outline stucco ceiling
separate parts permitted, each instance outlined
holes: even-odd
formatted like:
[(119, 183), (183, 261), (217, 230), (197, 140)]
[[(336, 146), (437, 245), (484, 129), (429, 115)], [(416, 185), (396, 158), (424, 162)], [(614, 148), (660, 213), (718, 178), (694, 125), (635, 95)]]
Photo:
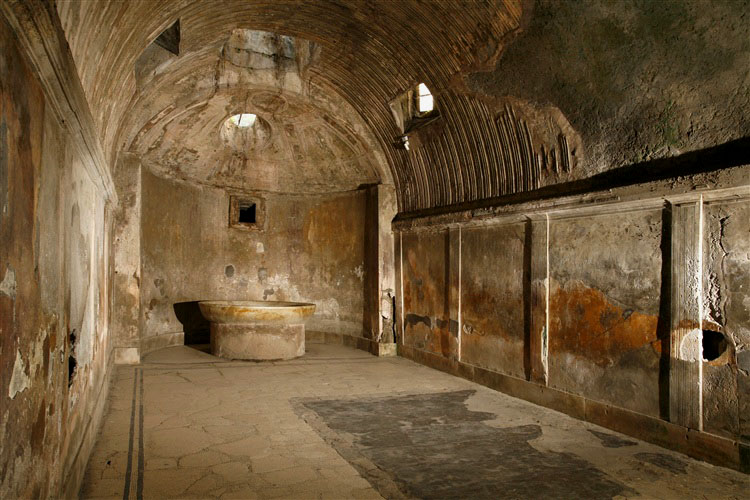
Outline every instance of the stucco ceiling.
[[(461, 180), (445, 173), (472, 153), (471, 147), (449, 144), (418, 161), (407, 151), (392, 146), (400, 134), (388, 103), (420, 82), (426, 82), (436, 96), (452, 92), (461, 73), (492, 66), (505, 45), (520, 28), (521, 0), (457, 1), (339, 1), (303, 2), (291, 0), (210, 2), (178, 0), (114, 2), (61, 1), (56, 5), (105, 149), (112, 161), (119, 151), (135, 148), (159, 171), (200, 181), (230, 183), (259, 182), (264, 188), (275, 189), (282, 184), (289, 189), (344, 189), (360, 182), (395, 183), (402, 209), (418, 208), (484, 195), (488, 189), (480, 185), (491, 173), (469, 173)], [(282, 149), (259, 160), (252, 152), (235, 167), (236, 177), (215, 166), (234, 154), (219, 151), (217, 136), (223, 116), (236, 111), (231, 100), (246, 101), (261, 90), (276, 92), (287, 102), (305, 109), (296, 116), (264, 116), (273, 131), (275, 145)], [(258, 72), (224, 56), (228, 40), (236, 28), (267, 31), (315, 44), (320, 52), (297, 69), (298, 82), (278, 77), (256, 78)], [(138, 75), (139, 60), (152, 42), (179, 18), (181, 32), (180, 55), (162, 59)], [(443, 105), (461, 134), (472, 138), (476, 109), (443, 99)], [(299, 175), (297, 187), (286, 181), (313, 165), (310, 161), (295, 159), (295, 147), (320, 160), (315, 162), (317, 175)], [(181, 155), (198, 159), (204, 165), (178, 171)], [(283, 166), (289, 171), (274, 180), (263, 173)], [(424, 168), (426, 163), (435, 164), (435, 175)], [(467, 169), (484, 168), (469, 161)]]
[[(343, 120), (334, 121), (304, 98), (272, 89), (251, 88), (240, 91), (219, 91), (198, 105), (185, 110), (177, 109), (165, 114), (158, 124), (142, 128), (130, 149), (141, 154), (142, 161), (159, 174), (217, 186), (278, 192), (309, 193), (342, 191), (355, 189), (361, 184), (378, 182), (379, 177), (372, 163), (366, 146)], [(240, 128), (227, 121), (227, 116), (246, 110), (258, 115), (252, 127)]]

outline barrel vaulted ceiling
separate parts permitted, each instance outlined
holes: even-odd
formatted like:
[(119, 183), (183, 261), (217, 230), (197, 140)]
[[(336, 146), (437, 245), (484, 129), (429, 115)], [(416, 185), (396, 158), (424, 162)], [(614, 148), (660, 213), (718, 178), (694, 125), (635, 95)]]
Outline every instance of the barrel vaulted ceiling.
[[(107, 155), (113, 165), (120, 151), (135, 151), (165, 175), (181, 176), (200, 182), (233, 184), (252, 180), (232, 175), (232, 168), (241, 173), (247, 164), (258, 165), (266, 182), (258, 187), (274, 191), (293, 184), (293, 176), (270, 178), (274, 165), (289, 164), (301, 172), (309, 168), (307, 156), (317, 155), (330, 168), (317, 177), (300, 175), (297, 191), (348, 189), (358, 182), (394, 183), (401, 211), (419, 210), (528, 190), (570, 177), (580, 148), (579, 140), (561, 113), (512, 99), (472, 95), (461, 80), (469, 72), (491, 69), (507, 44), (522, 30), (524, 0), (442, 1), (275, 0), (201, 1), (185, 0), (79, 1), (58, 0), (58, 12)], [(291, 79), (283, 75), (268, 79), (226, 56), (231, 34), (243, 29), (275, 33), (315, 47), (315, 57)], [(216, 156), (213, 151), (221, 149), (217, 133), (226, 116), (265, 101), (265, 114), (260, 114), (271, 129), (285, 131), (276, 135), (278, 151), (264, 150), (252, 154)], [(402, 134), (390, 104), (422, 81), (434, 92), (439, 118), (412, 135), (408, 151), (397, 144)], [(157, 36), (179, 20), (181, 40), (178, 55), (154, 62), (144, 58)], [(212, 164), (205, 169), (184, 170), (183, 156)], [(180, 139), (191, 137), (195, 144), (179, 146)], [(284, 150), (299, 152), (286, 156)]]

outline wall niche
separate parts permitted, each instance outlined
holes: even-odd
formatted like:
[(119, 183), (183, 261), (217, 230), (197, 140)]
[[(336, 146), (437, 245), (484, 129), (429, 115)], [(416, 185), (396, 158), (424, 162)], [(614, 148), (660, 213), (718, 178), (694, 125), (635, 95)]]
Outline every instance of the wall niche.
[(229, 227), (237, 229), (262, 231), (264, 229), (265, 213), (265, 204), (263, 198), (244, 195), (230, 195), (229, 202)]

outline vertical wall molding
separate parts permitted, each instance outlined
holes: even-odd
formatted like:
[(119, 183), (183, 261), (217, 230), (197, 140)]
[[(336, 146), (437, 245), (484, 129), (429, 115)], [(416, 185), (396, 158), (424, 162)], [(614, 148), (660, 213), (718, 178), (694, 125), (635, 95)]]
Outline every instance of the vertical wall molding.
[(396, 326), (396, 333), (397, 337), (396, 342), (403, 344), (404, 338), (404, 303), (403, 280), (403, 254), (402, 231), (397, 231), (394, 238), (395, 247), (396, 273), (396, 278), (397, 296), (396, 300), (397, 308), (395, 316)]
[(529, 293), (525, 307), (529, 308), (528, 342), (529, 348), (529, 363), (528, 376), (529, 380), (543, 385), (547, 385), (547, 350), (549, 327), (548, 311), (549, 307), (549, 217), (544, 213), (542, 218), (530, 219), (527, 226), (527, 253), (530, 259), (528, 264)]
[(461, 241), (461, 226), (449, 227), (449, 289), (450, 293), (449, 306), (449, 313), (451, 334), (455, 334), (457, 346), (456, 349), (456, 356), (459, 361), (461, 360), (461, 338), (462, 326), (461, 313), (462, 291), (461, 280), (462, 264)]
[(686, 427), (702, 430), (702, 240), (702, 206), (703, 202), (702, 197), (699, 201), (672, 205), (671, 228), (671, 316), (669, 390), (669, 403), (670, 421)]
[(115, 349), (115, 364), (139, 364), (141, 355), (140, 344), (141, 339), (140, 316), (141, 286), (141, 219), (142, 167), (139, 158), (131, 153), (121, 153), (118, 158), (114, 171), (115, 183), (120, 203), (114, 211), (115, 226), (114, 231), (113, 255), (115, 274), (113, 284), (114, 306), (112, 310), (112, 319), (111, 341)]
[(378, 336), (379, 342), (389, 344), (394, 342), (395, 326), (395, 297), (396, 293), (395, 258), (394, 254), (395, 248), (394, 235), (390, 223), (397, 211), (395, 188), (391, 185), (378, 184), (377, 189), (377, 212), (376, 217), (378, 221), (378, 260), (379, 288), (377, 292), (379, 301)]
[(462, 291), (462, 279), (463, 265), (462, 244), (463, 246), (462, 237), (462, 230), (460, 225), (458, 229), (459, 241), (459, 295), (458, 318), (458, 357), (460, 362), (462, 358), (462, 352), (461, 348), (463, 324), (462, 309), (461, 297)]

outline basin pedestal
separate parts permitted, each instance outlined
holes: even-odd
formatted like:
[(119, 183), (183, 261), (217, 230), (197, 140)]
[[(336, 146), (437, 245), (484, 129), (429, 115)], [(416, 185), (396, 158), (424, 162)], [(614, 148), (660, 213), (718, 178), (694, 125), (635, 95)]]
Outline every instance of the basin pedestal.
[(211, 347), (212, 354), (227, 359), (262, 360), (279, 360), (292, 359), (305, 354), (305, 328), (304, 319), (315, 311), (315, 304), (271, 301), (201, 301), (199, 306), (203, 314), (210, 323)]
[(211, 353), (216, 356), (229, 359), (272, 360), (294, 359), (305, 354), (305, 324), (274, 324), (270, 325), (256, 324), (240, 324), (218, 323), (212, 322), (210, 326), (211, 343)]

